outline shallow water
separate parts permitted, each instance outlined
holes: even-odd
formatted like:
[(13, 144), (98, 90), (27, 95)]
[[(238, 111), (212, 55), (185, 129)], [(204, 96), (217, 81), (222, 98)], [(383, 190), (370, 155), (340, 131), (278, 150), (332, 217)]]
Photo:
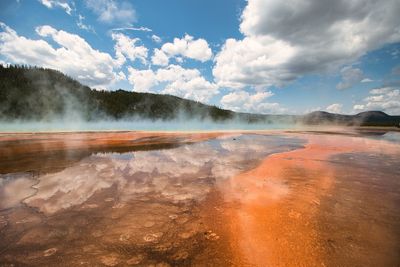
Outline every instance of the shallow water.
[(135, 131), (139, 130), (144, 131), (200, 131), (223, 130), (256, 130), (289, 129), (294, 127), (294, 124), (284, 123), (248, 123), (234, 120), (226, 122), (216, 122), (209, 120), (189, 120), (183, 119), (181, 120), (176, 120), (166, 121), (158, 120), (154, 121), (150, 120), (123, 120), (117, 121), (113, 120), (107, 121), (97, 121), (89, 122), (77, 120), (78, 121), (64, 121), (60, 120), (52, 122), (41, 121), (37, 122), (24, 121), (18, 122), (8, 122), (0, 121), (0, 132), (44, 132), (77, 131), (108, 131), (111, 129), (115, 131)]
[[(129, 265), (148, 266), (291, 266), (397, 266), (400, 262), (400, 214), (400, 148), (396, 133), (389, 135), (391, 143), (381, 136), (370, 137), (299, 133), (268, 134), (264, 133), (251, 134), (225, 133), (189, 142), (178, 142), (175, 136), (175, 145), (157, 146), (158, 139), (151, 143), (151, 147), (108, 147), (104, 149), (85, 149), (83, 153), (76, 153), (76, 147), (62, 147), (63, 157), (46, 161), (46, 169), (40, 163), (17, 164), (26, 161), (20, 154), (10, 153), (7, 162), (14, 162), (12, 169), (0, 164), (0, 238), (0, 263), (6, 266), (13, 264), (19, 266), (125, 266)], [(55, 151), (49, 149), (48, 154), (37, 157), (38, 161), (51, 158)], [(2, 146), (14, 144), (7, 139)], [(30, 137), (23, 140), (28, 144), (33, 141)], [(31, 162), (36, 158), (30, 155)]]

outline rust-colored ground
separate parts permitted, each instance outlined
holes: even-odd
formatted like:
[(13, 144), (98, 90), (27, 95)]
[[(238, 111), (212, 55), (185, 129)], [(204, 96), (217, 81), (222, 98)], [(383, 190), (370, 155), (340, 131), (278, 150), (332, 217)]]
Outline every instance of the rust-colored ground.
[[(0, 174), (12, 174), (0, 187), (0, 207), (5, 207), (0, 213), (0, 266), (55, 266), (286, 266), (400, 266), (400, 145), (375, 138), (367, 138), (355, 132), (318, 132), (284, 132), (208, 133), (104, 132), (19, 134), (0, 134)], [(25, 174), (32, 171), (39, 173), (31, 178)], [(373, 134), (380, 134), (379, 130), (374, 130)]]
[(112, 151), (127, 152), (137, 150), (145, 150), (175, 147), (187, 143), (192, 143), (218, 137), (223, 134), (219, 132), (203, 133), (199, 132), (195, 133), (169, 132), (135, 132), (130, 131), (126, 132), (72, 132), (50, 133), (0, 133), (0, 173), (6, 173), (36, 170), (47, 172), (61, 169), (95, 152), (108, 152)]
[[(400, 146), (379, 141), (352, 137), (317, 135), (299, 135), (308, 139), (307, 145), (302, 149), (272, 155), (268, 157), (256, 168), (232, 178), (220, 187), (226, 200), (236, 203), (235, 207), (227, 210), (226, 215), (231, 231), (231, 238), (234, 242), (235, 255), (242, 255), (236, 258), (236, 265), (273, 266), (394, 266), (400, 262), (398, 238), (400, 231), (392, 229), (381, 229), (385, 226), (374, 226), (374, 217), (387, 216), (386, 212), (397, 212), (400, 198), (398, 189), (400, 185), (399, 167), (395, 171), (390, 183), (380, 185), (383, 191), (390, 191), (391, 186), (398, 187), (391, 200), (381, 195), (381, 201), (375, 194), (383, 193), (365, 190), (369, 185), (374, 174), (367, 169), (367, 177), (355, 184), (350, 184), (361, 175), (351, 168), (355, 162), (349, 161), (348, 164), (336, 165), (329, 161), (333, 156), (351, 153), (382, 153), (396, 158), (400, 153)], [(347, 199), (356, 192), (359, 194), (353, 208), (370, 209), (371, 217), (364, 230), (357, 229), (357, 223), (364, 226), (364, 222), (354, 210), (344, 210), (340, 217), (348, 218), (335, 227), (336, 234), (323, 232), (337, 219), (321, 208), (327, 207), (329, 202), (337, 203)], [(391, 202), (392, 210), (388, 211), (382, 206), (367, 207), (371, 197), (380, 201)], [(353, 253), (343, 253), (354, 234), (360, 238), (350, 245), (358, 246)], [(347, 182), (346, 194), (339, 195), (334, 188), (342, 182)], [(337, 173), (346, 169), (354, 174), (353, 178), (350, 174), (349, 180), (345, 181)], [(369, 253), (360, 253), (360, 250), (373, 250), (370, 242), (384, 246)], [(367, 225), (385, 232), (371, 234)], [(331, 252), (338, 245), (343, 254)], [(335, 234), (341, 239), (339, 243), (331, 237)], [(355, 224), (348, 228), (350, 221)], [(365, 186), (360, 193), (360, 185)], [(397, 221), (396, 226), (400, 226)]]

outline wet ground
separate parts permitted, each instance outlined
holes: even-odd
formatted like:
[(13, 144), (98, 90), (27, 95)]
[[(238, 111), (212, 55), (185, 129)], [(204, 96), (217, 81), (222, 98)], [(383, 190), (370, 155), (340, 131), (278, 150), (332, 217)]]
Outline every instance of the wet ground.
[(400, 266), (400, 150), (399, 133), (378, 134), (354, 133), (342, 134), (322, 132), (164, 133), (125, 132), (121, 133), (17, 134), (0, 134), (0, 266)]

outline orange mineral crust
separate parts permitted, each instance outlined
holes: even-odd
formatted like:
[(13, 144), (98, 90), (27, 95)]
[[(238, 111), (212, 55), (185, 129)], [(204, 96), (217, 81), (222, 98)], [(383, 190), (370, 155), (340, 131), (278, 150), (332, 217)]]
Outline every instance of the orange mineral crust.
[(400, 266), (400, 146), (398, 133), (374, 132), (370, 135), (351, 131), (297, 132), (259, 131), (254, 132), (101, 132), (20, 134), (0, 134), (0, 266), (337, 266)]
[(208, 133), (196, 132), (152, 132), (128, 131), (126, 132), (82, 132), (34, 133), (0, 133), (0, 154), (2, 158), (0, 162), (0, 173), (6, 173), (18, 170), (29, 171), (39, 169), (42, 171), (51, 171), (58, 167), (62, 168), (95, 152), (108, 152), (113, 151), (126, 152), (134, 150), (153, 149), (157, 149), (175, 147), (183, 144), (196, 142), (214, 138), (223, 134), (222, 132), (212, 132)]
[[(330, 160), (333, 156), (348, 153), (383, 153), (398, 157), (400, 153), (400, 146), (380, 141), (353, 137), (317, 135), (297, 135), (302, 138), (306, 138), (308, 143), (302, 149), (271, 155), (261, 162), (258, 167), (238, 175), (219, 185), (226, 201), (236, 204), (225, 211), (231, 230), (231, 238), (235, 243), (233, 247), (236, 255), (240, 255), (238, 265), (248, 264), (258, 266), (326, 266), (335, 261), (335, 257), (342, 257), (341, 266), (355, 266), (363, 259), (368, 264), (368, 258), (377, 263), (395, 263), (398, 246), (395, 242), (390, 243), (397, 237), (393, 236), (386, 243), (387, 248), (383, 249), (384, 256), (373, 254), (366, 257), (358, 251), (351, 255), (335, 255), (331, 250), (338, 246), (346, 246), (346, 244), (335, 244), (332, 238), (324, 238), (330, 234), (321, 232), (325, 226), (321, 225), (320, 216), (327, 216), (321, 208), (327, 206), (323, 202), (328, 200), (341, 201), (335, 193), (335, 188), (342, 178), (337, 177), (337, 167), (346, 169), (346, 166), (335, 165)], [(363, 229), (364, 233), (349, 232), (348, 235), (357, 234), (369, 235), (368, 229)], [(338, 232), (344, 234), (346, 225), (340, 225)], [(377, 241), (382, 241), (386, 235), (372, 237)], [(399, 187), (399, 177), (393, 177)], [(355, 244), (362, 248), (368, 244)], [(360, 198), (357, 205), (362, 206)], [(353, 188), (348, 188), (350, 195)], [(394, 258), (384, 258), (389, 255)], [(399, 201), (398, 191), (396, 197)], [(352, 214), (341, 214), (345, 216)], [(393, 233), (398, 235), (399, 231)]]

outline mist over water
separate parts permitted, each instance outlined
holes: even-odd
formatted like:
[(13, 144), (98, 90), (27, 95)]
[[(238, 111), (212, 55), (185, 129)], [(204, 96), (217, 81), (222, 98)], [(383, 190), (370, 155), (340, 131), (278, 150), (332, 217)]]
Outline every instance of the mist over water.
[(2, 68), (0, 70), (3, 83), (1, 87), (0, 108), (0, 132), (45, 132), (68, 131), (123, 131), (132, 130), (155, 131), (194, 131), (243, 130), (300, 129), (307, 125), (311, 126), (361, 126), (364, 122), (368, 125), (391, 126), (398, 125), (399, 118), (389, 116), (381, 112), (375, 112), (353, 116), (316, 112), (304, 115), (284, 115), (239, 113), (198, 102), (167, 95), (128, 92), (123, 90), (111, 91), (97, 91), (81, 84), (60, 72), (48, 69), (21, 67)]
[(153, 131), (206, 131), (229, 130), (279, 130), (292, 129), (298, 127), (294, 124), (272, 123), (274, 124), (262, 123), (247, 123), (234, 120), (235, 121), (221, 122), (214, 122), (210, 120), (201, 120), (187, 119), (166, 121), (162, 120), (144, 120), (110, 120), (94, 121), (90, 122), (78, 120), (76, 121), (67, 120), (53, 121), (52, 122), (40, 121), (0, 122), (0, 132), (46, 132), (69, 131), (126, 131), (130, 130)]

